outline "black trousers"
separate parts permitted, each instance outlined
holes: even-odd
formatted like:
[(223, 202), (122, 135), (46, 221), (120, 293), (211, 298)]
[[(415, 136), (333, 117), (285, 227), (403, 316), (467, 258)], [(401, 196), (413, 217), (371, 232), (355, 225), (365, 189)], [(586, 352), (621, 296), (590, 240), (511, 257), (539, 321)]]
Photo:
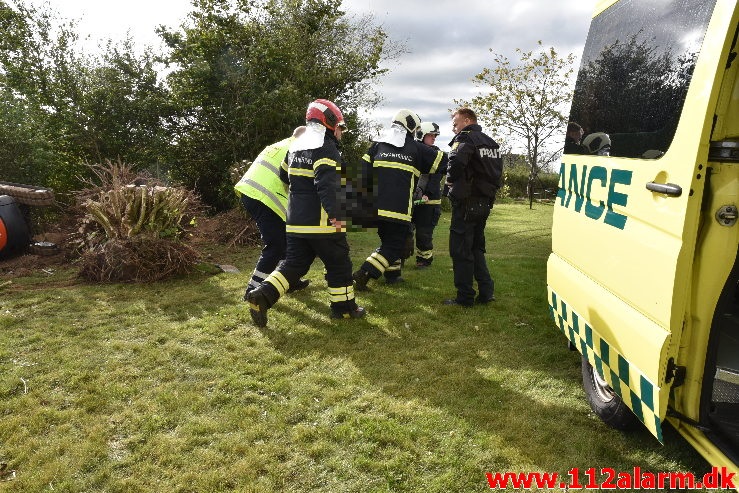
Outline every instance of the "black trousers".
[(269, 276), (268, 284), (280, 286), (279, 293), (283, 294), (292, 285), (299, 281), (309, 270), (316, 257), (321, 259), (325, 267), (326, 272), (325, 277), (329, 288), (331, 309), (337, 312), (348, 312), (354, 310), (357, 306), (355, 301), (352, 274), (352, 264), (349, 254), (349, 245), (345, 234), (339, 234), (307, 236), (299, 236), (288, 234), (286, 258), (279, 263), (276, 271)]
[(270, 273), (274, 271), (278, 264), (286, 255), (286, 223), (281, 217), (265, 204), (255, 199), (242, 195), (241, 200), (243, 206), (252, 217), (259, 230), (263, 247), (248, 287), (250, 289), (257, 287)]
[(454, 282), (457, 292), (456, 301), (461, 304), (468, 305), (474, 304), (475, 292), (473, 281), (477, 281), (480, 298), (488, 298), (493, 295), (494, 285), (488, 269), (485, 257), (486, 250), (485, 227), (489, 213), (483, 217), (472, 221), (465, 220), (465, 208), (463, 203), (452, 202), (452, 210), (449, 243), (449, 249), (453, 264)]
[(414, 207), (412, 218), (412, 222), (415, 226), (415, 242), (417, 253), (416, 260), (421, 261), (430, 262), (433, 257), (433, 233), (441, 214), (441, 205), (425, 205), (421, 204)]
[(361, 268), (369, 273), (371, 278), (376, 279), (384, 274), (386, 278), (390, 278), (400, 277), (401, 273), (401, 260), (405, 258), (406, 245), (411, 229), (411, 223), (380, 220), (378, 222), (378, 235), (382, 244), (367, 259), (362, 265)]

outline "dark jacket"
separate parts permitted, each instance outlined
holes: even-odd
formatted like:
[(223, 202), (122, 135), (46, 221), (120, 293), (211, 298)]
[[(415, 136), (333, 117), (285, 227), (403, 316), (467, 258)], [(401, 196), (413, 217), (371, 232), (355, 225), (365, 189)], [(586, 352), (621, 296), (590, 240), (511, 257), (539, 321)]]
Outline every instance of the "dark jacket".
[(318, 234), (337, 234), (335, 227), (329, 222), (330, 218), (343, 220), (345, 218), (337, 199), (340, 188), (340, 174), (341, 158), (336, 137), (327, 130), (322, 147), (289, 153), (281, 171), (281, 178), (290, 184), (286, 224), (286, 233), (298, 236), (312, 236)]
[(494, 201), (496, 192), (501, 186), (503, 162), (500, 156), (499, 145), (490, 137), (483, 133), (480, 125), (473, 124), (466, 127), (455, 136), (450, 143), (449, 163), (447, 180), (450, 184), (449, 196), (452, 200), (461, 201), (473, 197), (487, 197)]
[[(427, 174), (423, 174), (419, 177), (414, 200), (418, 200), (424, 195), (428, 197), (428, 202), (416, 205), (424, 206), (425, 205), (441, 205), (442, 189), (442, 182), (445, 178), (444, 173), (436, 172), (438, 173)], [(428, 146), (435, 150), (440, 150), (435, 146)]]
[(581, 144), (576, 141), (571, 137), (566, 137), (563, 153), (566, 154), (590, 154), (589, 150), (585, 146)]
[(377, 213), (380, 220), (399, 222), (411, 222), (413, 194), (418, 178), (422, 173), (446, 173), (447, 165), (447, 157), (445, 153), (416, 141), (409, 132), (402, 147), (397, 147), (385, 142), (374, 142), (363, 157), (363, 179), (367, 187), (373, 191), (376, 198)]

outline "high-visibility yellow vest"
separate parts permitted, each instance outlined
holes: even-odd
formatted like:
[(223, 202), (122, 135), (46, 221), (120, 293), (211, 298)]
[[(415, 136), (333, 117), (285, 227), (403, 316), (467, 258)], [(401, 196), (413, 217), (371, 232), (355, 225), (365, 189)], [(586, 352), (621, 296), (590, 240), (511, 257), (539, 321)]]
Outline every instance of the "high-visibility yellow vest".
[(285, 158), (290, 144), (295, 138), (290, 137), (267, 147), (258, 155), (242, 178), (234, 187), (236, 191), (261, 202), (268, 206), (285, 221), (288, 195), (288, 187), (280, 178), (280, 171), (281, 165)]

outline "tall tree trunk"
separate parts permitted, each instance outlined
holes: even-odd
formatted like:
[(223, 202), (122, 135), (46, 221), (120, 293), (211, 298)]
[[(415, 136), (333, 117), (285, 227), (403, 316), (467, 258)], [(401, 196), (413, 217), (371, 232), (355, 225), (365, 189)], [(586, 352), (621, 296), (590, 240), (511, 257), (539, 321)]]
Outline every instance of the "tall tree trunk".
[(529, 202), (530, 209), (533, 209), (534, 184), (534, 176), (533, 171), (530, 171), (530, 175), (529, 175), (527, 187)]

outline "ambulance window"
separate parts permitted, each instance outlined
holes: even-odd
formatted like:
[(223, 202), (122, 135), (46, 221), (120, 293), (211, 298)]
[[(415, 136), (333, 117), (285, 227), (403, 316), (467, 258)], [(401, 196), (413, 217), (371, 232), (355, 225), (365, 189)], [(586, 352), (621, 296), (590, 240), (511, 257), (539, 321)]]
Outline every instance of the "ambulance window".
[[(586, 144), (588, 133), (605, 132), (610, 138), (610, 155), (646, 159), (657, 159), (668, 150), (674, 136), (695, 64), (716, 0), (620, 0), (593, 19), (587, 39), (576, 85), (569, 121), (578, 123), (584, 128)], [(594, 152), (598, 150), (570, 145), (571, 152)]]

